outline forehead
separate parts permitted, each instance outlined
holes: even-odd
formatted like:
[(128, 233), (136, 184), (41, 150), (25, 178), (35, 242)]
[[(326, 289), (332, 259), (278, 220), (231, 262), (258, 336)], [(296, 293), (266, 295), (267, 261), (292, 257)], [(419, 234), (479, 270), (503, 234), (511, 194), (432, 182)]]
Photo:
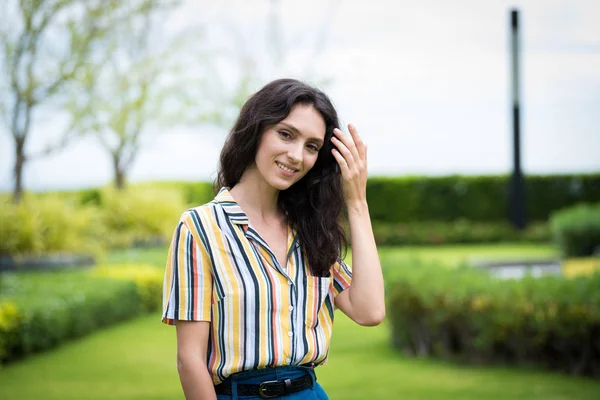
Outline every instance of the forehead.
[(293, 126), (301, 134), (310, 138), (314, 138), (324, 140), (326, 129), (325, 121), (321, 114), (311, 105), (298, 104), (293, 106), (288, 116), (281, 121), (281, 123)]

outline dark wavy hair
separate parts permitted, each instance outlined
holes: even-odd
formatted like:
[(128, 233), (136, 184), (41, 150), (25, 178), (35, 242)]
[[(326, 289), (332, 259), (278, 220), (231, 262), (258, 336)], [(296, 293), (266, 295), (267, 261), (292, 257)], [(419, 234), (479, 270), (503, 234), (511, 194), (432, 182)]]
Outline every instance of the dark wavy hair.
[(237, 184), (245, 170), (254, 163), (259, 142), (266, 128), (279, 122), (286, 118), (295, 104), (312, 105), (323, 117), (326, 127), (324, 143), (319, 152), (317, 160), (312, 168), (304, 177), (289, 188), (280, 192), (278, 197), (279, 205), (287, 215), (288, 222), (298, 233), (301, 245), (312, 274), (316, 276), (329, 276), (330, 269), (347, 246), (347, 239), (340, 223), (340, 217), (345, 205), (342, 189), (341, 172), (337, 163), (331, 152), (332, 147), (331, 140), (334, 128), (339, 127), (337, 112), (326, 94), (319, 90), (303, 82), (292, 79), (279, 79), (269, 83), (249, 98), (243, 106), (237, 119), (226, 140), (220, 155), (220, 163), (215, 188), (227, 187), (231, 188)]

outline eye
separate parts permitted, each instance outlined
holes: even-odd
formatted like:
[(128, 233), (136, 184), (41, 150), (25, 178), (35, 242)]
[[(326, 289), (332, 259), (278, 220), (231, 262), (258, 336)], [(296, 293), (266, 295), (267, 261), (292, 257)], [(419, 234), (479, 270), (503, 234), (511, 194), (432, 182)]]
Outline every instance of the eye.
[(313, 152), (318, 152), (319, 150), (318, 146), (317, 146), (314, 144), (309, 144), (307, 147)]
[(290, 139), (292, 137), (290, 133), (286, 131), (279, 131), (280, 138), (281, 137), (285, 139)]

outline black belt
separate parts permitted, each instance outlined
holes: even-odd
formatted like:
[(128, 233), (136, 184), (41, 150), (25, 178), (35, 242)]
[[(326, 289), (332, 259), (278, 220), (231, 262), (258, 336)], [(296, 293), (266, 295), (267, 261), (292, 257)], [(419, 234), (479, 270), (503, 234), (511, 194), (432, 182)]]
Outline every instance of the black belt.
[[(237, 394), (245, 396), (259, 396), (262, 398), (274, 398), (308, 389), (313, 387), (312, 375), (308, 374), (300, 378), (280, 380), (281, 381), (266, 381), (259, 384), (237, 384)], [(232, 386), (230, 382), (215, 385), (215, 390), (216, 394), (232, 395)]]

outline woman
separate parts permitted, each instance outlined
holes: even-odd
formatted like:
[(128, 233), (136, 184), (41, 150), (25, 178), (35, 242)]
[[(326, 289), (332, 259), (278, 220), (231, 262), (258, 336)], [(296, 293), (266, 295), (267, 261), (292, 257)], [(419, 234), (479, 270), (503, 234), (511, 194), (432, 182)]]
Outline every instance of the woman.
[[(163, 291), (163, 322), (177, 327), (177, 367), (186, 399), (289, 398), (328, 399), (316, 380), (313, 367), (326, 363), (336, 307), (360, 325), (378, 325), (385, 316), (383, 280), (366, 201), (366, 148), (354, 127), (349, 125), (351, 138), (340, 132), (337, 114), (327, 95), (297, 80), (283, 79), (269, 83), (246, 102), (224, 145), (216, 186), (221, 189), (213, 201), (185, 212), (177, 226), (169, 253)], [(346, 243), (338, 218), (345, 205), (347, 209), (353, 257), (353, 271), (339, 258)]]

